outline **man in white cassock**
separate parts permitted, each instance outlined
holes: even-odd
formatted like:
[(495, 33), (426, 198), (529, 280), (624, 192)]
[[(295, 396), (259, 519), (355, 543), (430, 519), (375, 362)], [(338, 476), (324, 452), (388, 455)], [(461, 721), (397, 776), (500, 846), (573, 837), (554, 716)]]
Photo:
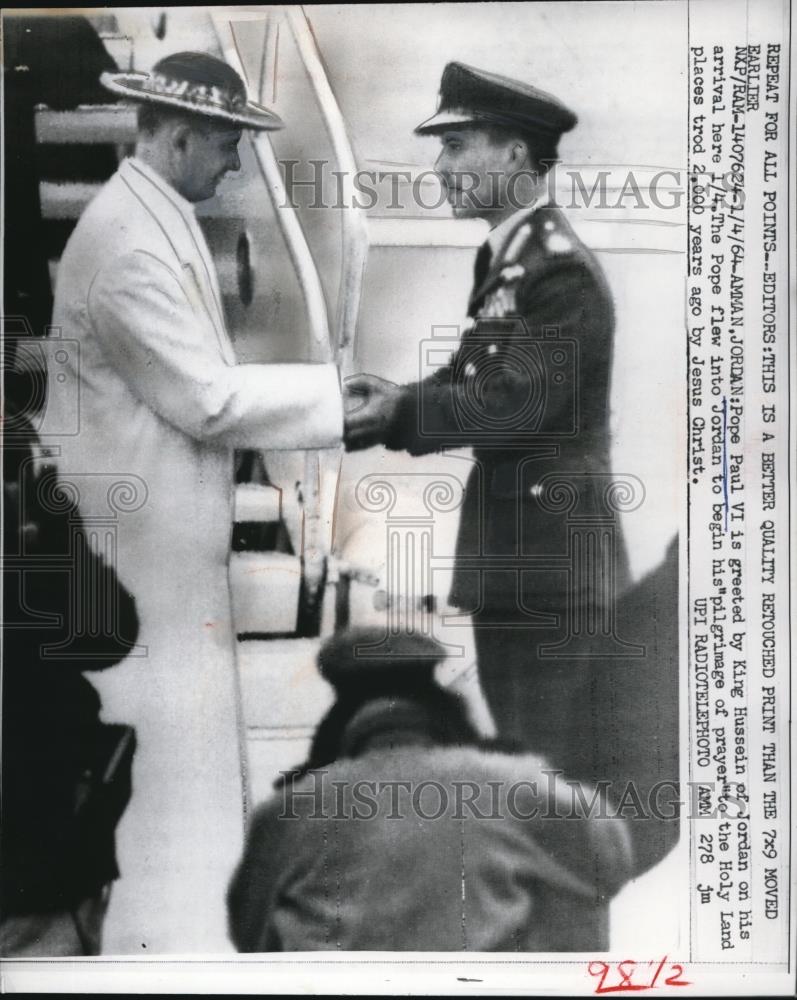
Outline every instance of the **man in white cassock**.
[(237, 364), (226, 327), (214, 265), (192, 205), (212, 196), (225, 172), (240, 169), (237, 147), (243, 128), (272, 129), (282, 126), (276, 114), (248, 103), (243, 82), (227, 64), (205, 54), (183, 53), (160, 60), (151, 74), (103, 74), (107, 88), (140, 104), (137, 154), (126, 160), (85, 211), (67, 245), (59, 267), (53, 321), (65, 338), (80, 342), (69, 361), (80, 389), (79, 434), (59, 440), (59, 472), (75, 488), (88, 529), (110, 517), (116, 527), (115, 565), (122, 581), (135, 597), (141, 624), (138, 650), (99, 684), (106, 719), (132, 723), (137, 731), (132, 800), (116, 831), (120, 878), (114, 887), (104, 933), (104, 954), (208, 953), (229, 950), (224, 894), (243, 841), (246, 776), (228, 577), (233, 498), (234, 448), (309, 449), (336, 446), (342, 438), (343, 412), (338, 372), (333, 364)]

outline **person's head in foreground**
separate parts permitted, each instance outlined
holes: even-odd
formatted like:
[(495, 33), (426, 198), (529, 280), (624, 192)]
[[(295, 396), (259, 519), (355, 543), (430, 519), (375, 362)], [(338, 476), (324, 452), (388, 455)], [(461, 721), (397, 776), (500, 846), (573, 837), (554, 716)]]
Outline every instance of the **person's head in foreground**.
[(624, 821), (600, 813), (601, 796), (592, 789), (549, 782), (544, 762), (531, 755), (500, 752), (481, 741), (458, 697), (436, 684), (432, 673), (445, 652), (433, 638), (406, 634), (386, 637), (381, 629), (350, 629), (330, 639), (320, 651), (320, 671), (335, 689), (336, 701), (316, 730), (308, 762), (281, 783), (275, 795), (258, 810), (251, 825), (244, 854), (227, 894), (231, 937), (239, 951), (389, 950), (404, 951), (590, 951), (608, 946), (608, 901), (631, 874), (631, 854)]
[(431, 637), (403, 632), (386, 636), (383, 627), (364, 627), (343, 631), (331, 637), (322, 647), (319, 654), (319, 671), (335, 690), (337, 698), (316, 729), (307, 761), (294, 771), (283, 776), (293, 782), (312, 769), (322, 767), (343, 757), (356, 757), (368, 747), (394, 741), (427, 745), (476, 745), (483, 739), (470, 720), (465, 702), (460, 696), (439, 686), (434, 677), (435, 667), (447, 656), (444, 647)]

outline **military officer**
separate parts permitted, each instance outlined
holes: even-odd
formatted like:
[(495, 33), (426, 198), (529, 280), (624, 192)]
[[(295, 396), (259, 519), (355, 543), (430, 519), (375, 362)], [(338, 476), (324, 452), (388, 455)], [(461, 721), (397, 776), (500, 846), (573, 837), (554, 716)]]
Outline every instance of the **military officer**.
[(595, 257), (578, 238), (546, 189), (549, 166), (556, 160), (560, 136), (575, 126), (577, 117), (557, 99), (529, 85), (453, 62), (443, 73), (438, 111), (415, 131), (439, 137), (443, 148), (435, 165), (456, 218), (484, 218), (492, 228), (477, 256), (468, 313), (472, 321), (450, 363), (419, 383), (397, 386), (366, 374), (347, 384), (368, 400), (361, 416), (352, 413), (345, 436), (352, 451), (378, 443), (418, 455), (450, 447), (472, 446), (474, 461), (462, 508), (451, 603), (473, 616), (480, 682), (500, 735), (572, 768), (580, 708), (586, 710), (587, 657), (593, 652), (589, 625), (604, 618), (607, 608), (627, 583), (626, 559), (617, 523), (580, 553), (573, 539), (573, 517), (606, 523), (604, 499), (610, 489), (608, 416), (614, 321), (611, 295)]

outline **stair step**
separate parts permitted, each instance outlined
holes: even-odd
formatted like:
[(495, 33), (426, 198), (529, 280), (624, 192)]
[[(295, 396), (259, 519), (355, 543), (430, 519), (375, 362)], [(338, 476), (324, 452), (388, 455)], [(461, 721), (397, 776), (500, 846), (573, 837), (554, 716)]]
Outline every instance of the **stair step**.
[(35, 110), (36, 140), (41, 143), (70, 144), (97, 144), (104, 143), (119, 144), (134, 143), (136, 136), (136, 109), (122, 104), (81, 106), (73, 110), (56, 111), (41, 106)]
[[(58, 181), (42, 180), (39, 185), (43, 220), (77, 220), (89, 202), (102, 188), (103, 182)], [(214, 199), (200, 205), (197, 217), (212, 246), (216, 237), (232, 230), (239, 232), (244, 223), (240, 216), (229, 213), (220, 199)], [(224, 262), (219, 261), (221, 273)]]
[(46, 220), (59, 219), (78, 219), (87, 205), (96, 195), (102, 187), (102, 183), (70, 182), (57, 183), (43, 180), (40, 184), (40, 196), (42, 212), (42, 218)]
[(292, 632), (296, 630), (301, 574), (300, 557), (283, 552), (235, 552), (230, 557), (229, 576), (236, 633), (281, 633)]
[(243, 711), (247, 728), (259, 730), (313, 729), (334, 699), (332, 689), (323, 679), (317, 669), (317, 657), (322, 638), (302, 639), (248, 640), (238, 644), (238, 663), (241, 680)]
[(280, 520), (282, 491), (278, 487), (251, 483), (241, 483), (236, 486), (235, 497), (234, 520), (238, 523), (253, 523), (274, 522)]

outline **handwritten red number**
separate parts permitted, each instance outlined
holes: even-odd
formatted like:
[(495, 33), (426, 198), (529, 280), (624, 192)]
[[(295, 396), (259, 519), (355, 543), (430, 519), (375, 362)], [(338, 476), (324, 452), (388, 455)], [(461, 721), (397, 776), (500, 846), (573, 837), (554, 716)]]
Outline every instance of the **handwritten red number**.
[(672, 971), (671, 975), (665, 979), (665, 984), (669, 986), (686, 986), (691, 985), (691, 982), (677, 978), (683, 975), (683, 969), (681, 965), (673, 963), (671, 967)]
[[(588, 973), (599, 979), (595, 989), (596, 995), (626, 992), (644, 991), (654, 989), (658, 980), (667, 961), (666, 955), (657, 965), (655, 972), (649, 984), (636, 984), (632, 983), (632, 977), (637, 965), (636, 961), (626, 960), (617, 963), (616, 969), (619, 977), (619, 982), (615, 985), (607, 985), (606, 981), (611, 967), (608, 963), (597, 961), (589, 962)], [(683, 966), (673, 963), (670, 967), (670, 974), (665, 980), (665, 984), (669, 986), (689, 986), (690, 982), (680, 978), (683, 974)]]
[[(595, 989), (595, 994), (604, 994), (646, 990), (648, 986), (632, 984), (631, 977), (637, 963), (631, 960), (625, 960), (617, 964), (617, 970), (621, 981), (615, 986), (604, 986), (609, 967), (606, 963), (598, 962), (590, 963), (589, 970), (591, 975), (601, 975), (601, 980)], [(592, 965), (602, 967), (601, 973), (593, 972)], [(625, 966), (631, 966), (631, 971), (626, 971)]]
[(657, 981), (667, 960), (666, 954), (659, 963), (650, 984), (650, 988), (654, 988)]
[(600, 994), (604, 992), (604, 985), (609, 966), (605, 962), (590, 962), (588, 969), (590, 975), (600, 977), (600, 981), (596, 987), (595, 993)]

